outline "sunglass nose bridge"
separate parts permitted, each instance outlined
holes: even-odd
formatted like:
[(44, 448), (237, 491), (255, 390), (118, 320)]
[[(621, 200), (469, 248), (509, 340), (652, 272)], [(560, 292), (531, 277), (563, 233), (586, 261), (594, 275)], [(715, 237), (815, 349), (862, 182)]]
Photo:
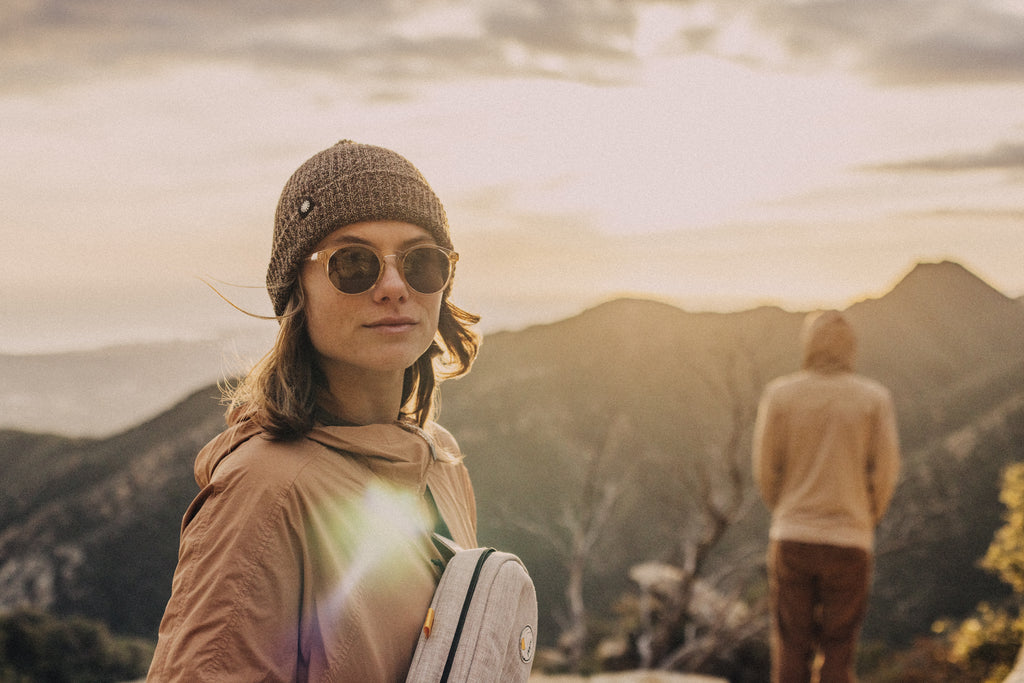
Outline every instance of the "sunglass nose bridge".
[[(379, 255), (379, 272), (374, 286), (378, 287), (390, 277), (394, 277), (404, 287), (408, 287), (412, 289), (408, 282), (407, 275), (404, 271), (404, 262), (403, 255), (393, 253)], [(389, 273), (389, 258), (391, 261), (390, 276)]]

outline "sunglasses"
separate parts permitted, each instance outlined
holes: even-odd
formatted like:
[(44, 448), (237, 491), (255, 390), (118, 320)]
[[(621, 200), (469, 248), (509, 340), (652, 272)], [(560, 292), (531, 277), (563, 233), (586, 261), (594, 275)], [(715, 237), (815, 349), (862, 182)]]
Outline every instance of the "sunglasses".
[(350, 245), (322, 250), (312, 254), (308, 260), (322, 263), (328, 279), (338, 291), (347, 294), (362, 294), (373, 288), (383, 276), (386, 258), (394, 258), (403, 281), (413, 290), (422, 294), (434, 294), (444, 289), (450, 280), (459, 257), (456, 252), (439, 246), (425, 244), (385, 255), (375, 248), (365, 245)]

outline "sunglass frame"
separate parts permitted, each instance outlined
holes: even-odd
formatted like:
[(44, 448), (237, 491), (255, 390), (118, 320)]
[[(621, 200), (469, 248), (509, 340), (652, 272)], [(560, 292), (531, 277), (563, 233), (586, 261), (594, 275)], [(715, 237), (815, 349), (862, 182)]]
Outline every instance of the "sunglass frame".
[[(456, 264), (459, 259), (459, 254), (452, 250), (438, 245), (428, 244), (416, 245), (405, 250), (400, 250), (387, 254), (371, 245), (365, 244), (346, 244), (335, 246), (315, 252), (308, 257), (309, 261), (322, 263), (324, 274), (334, 289), (340, 293), (353, 296), (363, 294), (374, 289), (380, 281), (385, 271), (387, 258), (395, 258), (397, 270), (404, 283), (412, 290), (420, 294), (428, 295), (443, 291), (449, 284), (454, 274)], [(378, 261), (378, 270), (376, 278), (370, 286), (358, 292), (347, 292), (338, 288), (331, 276), (330, 265), (333, 255), (339, 251), (353, 248), (364, 249), (374, 254)], [(424, 292), (418, 289), (409, 282), (404, 269), (405, 259), (410, 253), (424, 248), (441, 252), (447, 256), (449, 263), (448, 273), (442, 285), (436, 290), (429, 292)]]

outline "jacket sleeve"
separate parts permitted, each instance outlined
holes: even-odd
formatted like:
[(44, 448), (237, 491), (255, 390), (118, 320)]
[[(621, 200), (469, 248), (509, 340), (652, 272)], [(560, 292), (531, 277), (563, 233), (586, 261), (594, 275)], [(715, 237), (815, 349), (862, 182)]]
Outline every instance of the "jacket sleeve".
[(287, 489), (247, 476), (229, 482), (217, 481), (206, 486), (192, 504), (183, 523), (178, 564), (172, 584), (172, 594), (160, 626), (158, 643), (147, 681), (293, 681), (297, 679), (299, 618), (302, 568), (302, 553), (297, 533), (287, 514)]
[(752, 449), (752, 470), (753, 478), (768, 509), (772, 510), (777, 503), (780, 492), (783, 458), (778, 411), (770, 386), (763, 395), (758, 408), (754, 429)]
[(890, 392), (885, 390), (878, 407), (871, 441), (872, 449), (869, 460), (870, 468), (868, 473), (872, 506), (875, 524), (879, 523), (887, 510), (895, 490), (901, 466), (901, 460), (895, 411)]

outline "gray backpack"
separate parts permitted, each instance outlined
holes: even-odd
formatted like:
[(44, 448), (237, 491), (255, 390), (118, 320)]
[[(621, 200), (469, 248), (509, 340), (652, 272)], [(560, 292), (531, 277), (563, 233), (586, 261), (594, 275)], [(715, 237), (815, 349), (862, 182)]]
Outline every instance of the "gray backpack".
[(490, 548), (459, 549), (445, 539), (435, 536), (435, 544), (445, 542), (451, 553), (437, 587), (420, 635), (406, 683), (486, 683), (495, 682), (506, 683), (525, 682), (529, 678), (535, 649), (538, 614), (535, 587), (524, 565), (515, 555)]

